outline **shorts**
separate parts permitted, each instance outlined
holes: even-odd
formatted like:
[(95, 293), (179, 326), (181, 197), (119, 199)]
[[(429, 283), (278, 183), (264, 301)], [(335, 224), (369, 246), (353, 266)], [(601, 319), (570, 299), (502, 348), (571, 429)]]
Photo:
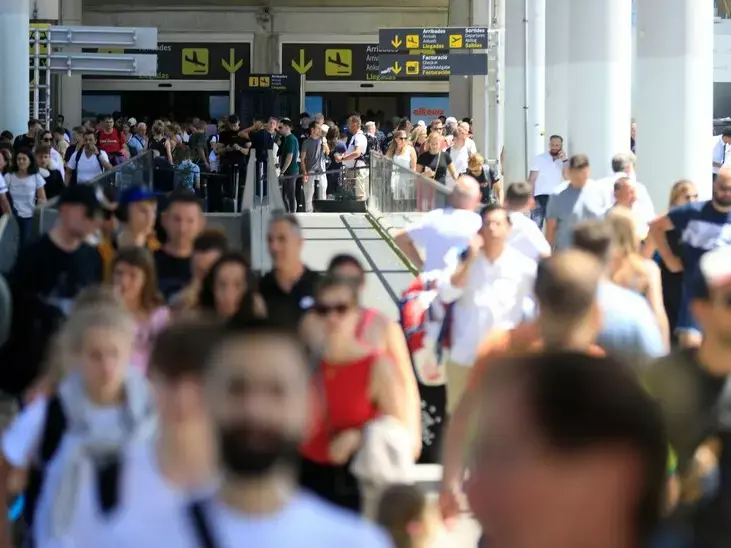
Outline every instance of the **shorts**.
[(686, 286), (688, 285), (683, 285), (681, 297), (678, 309), (678, 315), (676, 327), (676, 333), (694, 333), (701, 334), (701, 328), (692, 313), (690, 304), (691, 302), (691, 289)]

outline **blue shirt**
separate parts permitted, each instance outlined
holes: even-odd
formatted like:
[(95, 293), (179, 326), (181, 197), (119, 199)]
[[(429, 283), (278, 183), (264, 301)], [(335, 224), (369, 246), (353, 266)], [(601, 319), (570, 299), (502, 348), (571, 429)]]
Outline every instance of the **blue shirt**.
[(143, 152), (144, 148), (144, 144), (140, 137), (136, 134), (131, 137), (127, 143), (127, 145), (130, 151), (130, 156), (133, 157), (139, 155)]
[(690, 203), (673, 208), (668, 212), (668, 216), (674, 227), (681, 235), (682, 257), (685, 272), (684, 281), (688, 286), (693, 283), (698, 273), (700, 260), (703, 254), (708, 251), (719, 247), (731, 245), (731, 212), (723, 212), (716, 209), (710, 200)]
[(200, 167), (187, 158), (179, 164), (175, 169), (175, 189), (194, 190), (196, 180), (199, 180), (200, 174)]
[(603, 326), (596, 343), (608, 353), (621, 354), (631, 358), (654, 358), (664, 356), (667, 352), (657, 321), (645, 298), (635, 292), (610, 282), (602, 282), (599, 287), (598, 294), (598, 302), (602, 315)]

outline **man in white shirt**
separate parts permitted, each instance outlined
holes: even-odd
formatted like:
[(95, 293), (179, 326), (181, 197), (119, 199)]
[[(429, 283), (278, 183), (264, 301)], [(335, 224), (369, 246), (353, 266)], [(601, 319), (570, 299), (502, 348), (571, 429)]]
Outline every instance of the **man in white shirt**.
[(450, 357), (446, 367), (447, 385), (447, 408), (450, 413), (459, 401), (467, 385), (470, 369), (474, 363), (480, 341), (494, 329), (511, 329), (523, 320), (526, 305), (532, 294), (536, 275), (537, 263), (507, 244), (511, 226), (509, 214), (503, 207), (493, 204), (483, 207), (482, 218), (483, 223), (479, 235), (475, 236), (455, 267), (448, 269), (439, 281), (437, 287), (442, 303), (454, 303), (452, 314)]
[(712, 167), (713, 169), (713, 182), (716, 178), (720, 169), (726, 165), (727, 160), (731, 159), (728, 153), (728, 147), (731, 142), (731, 129), (725, 129), (713, 149)]
[(348, 121), (348, 127), (350, 134), (347, 144), (346, 152), (342, 157), (343, 166), (348, 169), (346, 176), (347, 181), (354, 186), (355, 195), (357, 200), (365, 200), (367, 196), (369, 176), (369, 170), (364, 157), (367, 150), (368, 142), (366, 137), (361, 128), (361, 118), (357, 115), (352, 115)]
[(548, 257), (551, 253), (551, 247), (543, 233), (529, 217), (534, 202), (531, 185), (525, 182), (515, 182), (510, 185), (506, 191), (505, 200), (505, 206), (508, 211), (512, 227), (508, 239), (509, 245), (530, 259), (536, 262), (543, 258)]
[(552, 135), (549, 140), (549, 150), (535, 157), (531, 165), (529, 176), (529, 182), (532, 186), (535, 200), (535, 206), (531, 213), (531, 217), (539, 228), (543, 228), (549, 198), (558, 188), (565, 179), (564, 170), (567, 157), (563, 148), (563, 138), (558, 135)]
[(158, 335), (151, 355), (148, 372), (154, 389), (158, 414), (158, 430), (155, 440), (131, 446), (119, 458), (116, 507), (104, 520), (96, 519), (96, 514), (87, 516), (88, 529), (74, 539), (76, 548), (105, 546), (114, 547), (137, 546), (148, 538), (147, 527), (139, 527), (142, 522), (157, 530), (175, 527), (191, 501), (213, 493), (217, 484), (217, 462), (213, 437), (203, 399), (203, 378), (207, 357), (221, 334), (221, 326), (216, 322), (184, 321), (169, 328)]
[[(467, 171), (468, 164), (470, 156), (477, 152), (475, 142), (469, 137), (470, 133), (469, 124), (462, 122), (457, 125), (457, 134), (448, 150), (457, 174), (461, 174)], [(446, 178), (446, 183), (447, 187), (451, 188), (455, 182), (448, 171)]]
[(632, 181), (632, 185), (635, 193), (635, 198), (632, 208), (634, 214), (644, 223), (648, 224), (655, 219), (655, 209), (648, 191), (645, 185), (636, 180), (636, 156), (632, 153), (620, 153), (613, 156), (611, 163), (613, 172), (612, 176), (602, 179), (596, 182), (604, 187), (609, 204), (613, 205), (616, 201), (615, 194), (615, 184), (619, 179), (628, 178)]
[[(390, 545), (384, 533), (358, 516), (335, 507), (298, 487), (297, 463), (300, 443), (307, 432), (312, 418), (312, 399), (309, 358), (300, 341), (288, 330), (262, 322), (247, 325), (239, 332), (226, 331), (207, 360), (204, 381), (204, 398), (213, 427), (216, 449), (222, 469), (222, 481), (215, 495), (192, 504), (175, 519), (159, 523), (154, 520), (143, 520), (128, 543), (116, 545), (112, 548), (158, 548), (165, 546), (180, 548), (225, 548), (234, 546), (321, 548), (325, 547), (386, 548)], [(189, 397), (179, 402), (181, 411), (196, 399), (194, 390)]]
[(475, 211), (479, 206), (481, 197), (480, 186), (474, 178), (461, 175), (452, 189), (450, 196), (450, 207), (434, 210), (428, 213), (421, 219), (411, 224), (394, 237), (394, 241), (407, 257), (418, 269), (428, 273), (442, 270), (448, 266), (447, 262), (449, 251), (453, 249), (464, 250), (482, 225), (482, 218)]
[(97, 148), (96, 141), (96, 134), (91, 130), (86, 130), (83, 136), (84, 145), (82, 149), (72, 155), (66, 167), (66, 180), (71, 184), (81, 184), (88, 183), (100, 175), (106, 170), (112, 169), (107, 153)]

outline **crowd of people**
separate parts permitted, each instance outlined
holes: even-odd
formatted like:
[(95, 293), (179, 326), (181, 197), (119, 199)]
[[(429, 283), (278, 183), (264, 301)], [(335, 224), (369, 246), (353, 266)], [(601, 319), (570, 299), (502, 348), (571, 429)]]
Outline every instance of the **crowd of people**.
[[(692, 181), (677, 181), (660, 216), (634, 173), (634, 154), (616, 154), (611, 177), (594, 181), (586, 155), (566, 156), (561, 136), (551, 136), (549, 150), (535, 159), (528, 180), (505, 185), (476, 151), (468, 122), (436, 119), (429, 125), (402, 120), (387, 134), (353, 114), (348, 120), (348, 138), (331, 148), (328, 136), (338, 125), (304, 115), (298, 127), (285, 118), (242, 129), (234, 116), (216, 138), (201, 121), (186, 139), (161, 122), (147, 138), (145, 124), (104, 117), (100, 126), (70, 137), (64, 153), (65, 130), (46, 132), (33, 120), (27, 133), (0, 146), (12, 158), (0, 192), (2, 211), (29, 220), (37, 203), (56, 197), (57, 219), (49, 232), (36, 236), (21, 220), (22, 247), (8, 279), (13, 305), (11, 332), (0, 350), (0, 387), (20, 408), (0, 438), (0, 501), (23, 500), (23, 516), (12, 524), (0, 503), (0, 546), (66, 547), (171, 545), (210, 548), (240, 545), (427, 548), (468, 506), (481, 527), (485, 548), (721, 548), (731, 543), (729, 339), (731, 300), (731, 171), (722, 166), (714, 176), (712, 200), (702, 202)], [(429, 212), (394, 237), (395, 244), (421, 273), (402, 297), (400, 323), (364, 303), (366, 271), (354, 255), (333, 255), (325, 273), (312, 271), (303, 261), (297, 180), (303, 184), (304, 204), (329, 193), (329, 167), (320, 161), (334, 152), (350, 172), (355, 198), (368, 197), (366, 154), (376, 148), (393, 162), (393, 199), (409, 201), (405, 174), (420, 173), (446, 186), (449, 205)], [(169, 164), (185, 142), (186, 160), (200, 167), (190, 153), (212, 141), (242, 159), (252, 151), (278, 148), (280, 184), (288, 212), (272, 217), (266, 238), (273, 269), (260, 277), (217, 227), (207, 225), (196, 182), (163, 189), (135, 186), (121, 190), (84, 183), (148, 147)], [(444, 464), (438, 503), (413, 483), (415, 462)], [(441, 392), (440, 442), (425, 434), (431, 392)], [(55, 192), (47, 181), (52, 170), (61, 178)]]

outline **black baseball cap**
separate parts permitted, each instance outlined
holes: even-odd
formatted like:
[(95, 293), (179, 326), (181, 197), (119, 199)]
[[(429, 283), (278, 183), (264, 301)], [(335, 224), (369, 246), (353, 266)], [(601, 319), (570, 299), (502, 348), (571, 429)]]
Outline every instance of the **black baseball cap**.
[(66, 188), (61, 194), (59, 198), (58, 207), (65, 205), (81, 205), (86, 207), (88, 217), (93, 217), (102, 212), (106, 203), (102, 190), (94, 185), (78, 184)]

